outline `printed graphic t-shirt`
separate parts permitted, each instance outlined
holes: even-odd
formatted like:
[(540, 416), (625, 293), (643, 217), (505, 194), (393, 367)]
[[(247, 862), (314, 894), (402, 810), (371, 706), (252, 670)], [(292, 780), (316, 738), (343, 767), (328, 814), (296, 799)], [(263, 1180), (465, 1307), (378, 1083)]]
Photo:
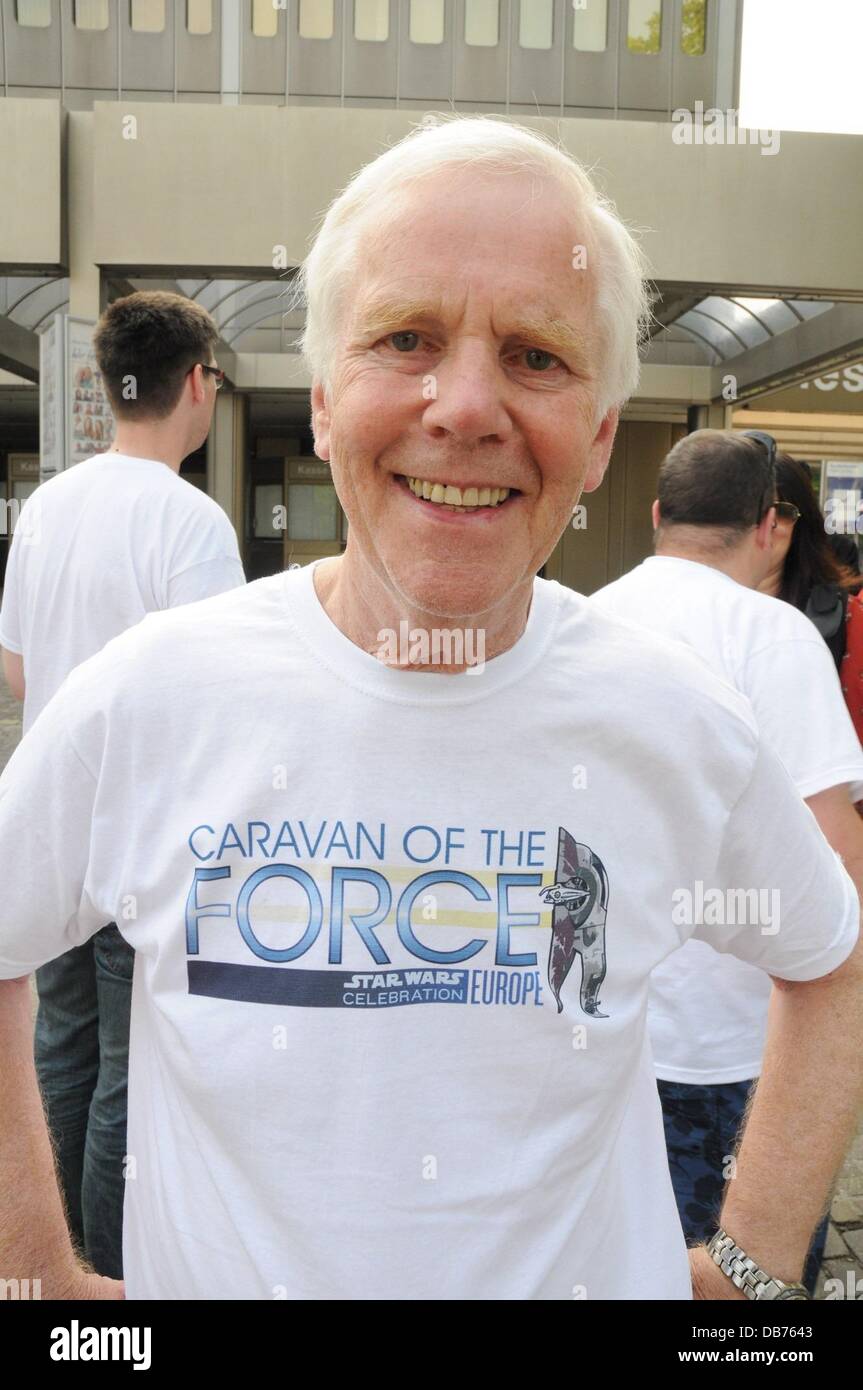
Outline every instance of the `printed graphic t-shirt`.
[[(723, 678), (749, 699), (761, 735), (778, 754), (803, 798), (846, 783), (855, 801), (863, 795), (863, 753), (844, 701), (834, 663), (824, 640), (809, 619), (791, 605), (748, 588), (710, 566), (678, 557), (654, 556), (594, 595), (592, 600), (604, 612), (688, 644)], [(694, 938), (653, 972), (648, 1019), (657, 1075), (663, 1080), (702, 1085), (746, 1081), (760, 1074), (771, 985), (768, 976), (743, 961), (718, 953)], [(782, 900), (768, 895), (757, 905), (751, 897), (752, 910), (778, 908), (777, 931), (782, 929)], [(714, 906), (701, 894), (706, 918)], [(762, 826), (752, 825), (751, 834), (762, 834)], [(739, 880), (741, 890), (756, 886)]]
[(227, 515), (216, 502), (160, 461), (109, 452), (90, 458), (43, 483), (25, 503), (14, 533), (6, 571), (0, 625), (0, 646), (23, 657), (26, 689), (23, 716), (25, 732), (73, 668), (100, 650), (110, 640), (141, 620), (147, 613), (206, 598), (245, 583), (236, 535)]
[(312, 566), (146, 619), (73, 673), (15, 752), (0, 783), (0, 976), (23, 975), (114, 919), (136, 951), (131, 1030), (124, 1263), (130, 1299), (689, 1299), (688, 1259), (672, 1193), (645, 1021), (649, 973), (689, 931), (672, 923), (672, 892), (690, 882), (774, 884), (783, 893), (782, 933), (769, 936), (752, 927), (711, 927), (721, 949), (794, 980), (820, 976), (845, 960), (857, 936), (857, 895), (774, 754), (760, 746), (748, 706), (684, 649), (602, 617), (581, 595), (537, 579), (526, 629), (516, 644), (473, 674), (390, 670), (336, 629), (316, 597)]

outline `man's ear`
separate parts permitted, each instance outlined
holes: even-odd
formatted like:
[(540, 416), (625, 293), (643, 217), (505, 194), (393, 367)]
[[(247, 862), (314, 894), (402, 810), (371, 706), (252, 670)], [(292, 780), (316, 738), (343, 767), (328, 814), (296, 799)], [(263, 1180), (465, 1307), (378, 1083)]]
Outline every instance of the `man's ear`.
[(755, 531), (755, 538), (757, 547), (762, 550), (768, 550), (772, 549), (777, 523), (777, 518), (775, 507), (769, 507), (762, 518)]
[(200, 405), (206, 398), (205, 379), (205, 375), (200, 364), (196, 364), (188, 374), (188, 381), (190, 386), (192, 401), (195, 405)]
[(312, 426), (314, 440), (314, 449), (317, 456), (323, 461), (328, 462), (330, 458), (330, 412), (326, 397), (325, 390), (320, 380), (314, 379), (311, 391)]
[(652, 524), (654, 531), (658, 530), (661, 523), (661, 519), (660, 506), (657, 498), (653, 503), (651, 510)]
[(618, 425), (620, 410), (614, 407), (606, 413), (600, 423), (590, 447), (590, 459), (581, 492), (591, 492), (600, 486), (608, 466)]

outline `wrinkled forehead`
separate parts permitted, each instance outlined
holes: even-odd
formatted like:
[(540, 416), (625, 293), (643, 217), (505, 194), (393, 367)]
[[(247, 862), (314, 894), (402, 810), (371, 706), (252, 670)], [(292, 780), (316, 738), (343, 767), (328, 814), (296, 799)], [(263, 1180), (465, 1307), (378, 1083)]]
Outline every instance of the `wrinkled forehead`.
[(468, 301), (504, 318), (517, 310), (519, 317), (556, 324), (563, 334), (568, 328), (582, 337), (592, 329), (597, 259), (596, 240), (588, 218), (578, 203), (575, 189), (535, 172), (503, 173), (461, 170), (441, 172), (394, 191), (367, 212), (356, 230), (350, 288), (342, 318), (346, 333), (362, 332), (368, 318), (386, 324), (404, 308), (415, 313), (425, 305), (437, 314), (459, 313)]

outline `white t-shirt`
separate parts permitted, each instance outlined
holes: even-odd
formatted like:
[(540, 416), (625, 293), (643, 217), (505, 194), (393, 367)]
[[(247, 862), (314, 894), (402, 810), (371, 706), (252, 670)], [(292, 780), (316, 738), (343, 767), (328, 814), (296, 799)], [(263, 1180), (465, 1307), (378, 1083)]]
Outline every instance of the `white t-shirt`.
[[(844, 701), (832, 655), (811, 621), (793, 606), (746, 587), (708, 565), (676, 557), (655, 556), (595, 594), (592, 600), (602, 611), (688, 644), (720, 675), (750, 700), (760, 733), (778, 753), (803, 798), (832, 787), (848, 784), (855, 801), (863, 795), (863, 753)], [(771, 985), (765, 974), (738, 960), (716, 954), (708, 945), (693, 939), (654, 972), (650, 993), (649, 1026), (657, 1074), (663, 1080), (704, 1085), (748, 1080), (760, 1074)], [(762, 828), (753, 824), (752, 835), (762, 834)]]
[(529, 1299), (690, 1298), (686, 1251), (672, 1191), (645, 1024), (649, 973), (690, 931), (671, 922), (672, 891), (686, 882), (777, 884), (783, 895), (783, 931), (773, 936), (747, 925), (710, 929), (721, 947), (794, 980), (818, 977), (846, 959), (857, 937), (857, 894), (775, 755), (760, 746), (748, 706), (685, 650), (607, 619), (572, 590), (537, 579), (526, 629), (517, 643), (474, 675), (390, 670), (342, 635), (319, 604), (311, 565), (187, 607), (150, 616), (73, 673), (15, 752), (0, 783), (0, 976), (18, 977), (114, 920), (136, 951), (130, 1049), (128, 1149), (137, 1164), (125, 1192), (124, 1265), (130, 1299)]
[(23, 656), (25, 687), (23, 725), (25, 732), (71, 670), (148, 613), (208, 597), (245, 583), (235, 532), (222, 507), (162, 462), (110, 452), (90, 458), (43, 483), (24, 504), (14, 533), (6, 571), (0, 623), (0, 646)]

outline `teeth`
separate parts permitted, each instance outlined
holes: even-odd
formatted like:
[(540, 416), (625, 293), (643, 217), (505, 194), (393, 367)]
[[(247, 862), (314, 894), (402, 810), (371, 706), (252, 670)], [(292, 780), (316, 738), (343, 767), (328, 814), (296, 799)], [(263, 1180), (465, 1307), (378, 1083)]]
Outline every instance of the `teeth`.
[(468, 487), (463, 490), (453, 485), (434, 484), (417, 478), (408, 477), (406, 480), (411, 491), (418, 497), (436, 503), (472, 510), (478, 507), (498, 505), (509, 497), (511, 488), (485, 488)]

